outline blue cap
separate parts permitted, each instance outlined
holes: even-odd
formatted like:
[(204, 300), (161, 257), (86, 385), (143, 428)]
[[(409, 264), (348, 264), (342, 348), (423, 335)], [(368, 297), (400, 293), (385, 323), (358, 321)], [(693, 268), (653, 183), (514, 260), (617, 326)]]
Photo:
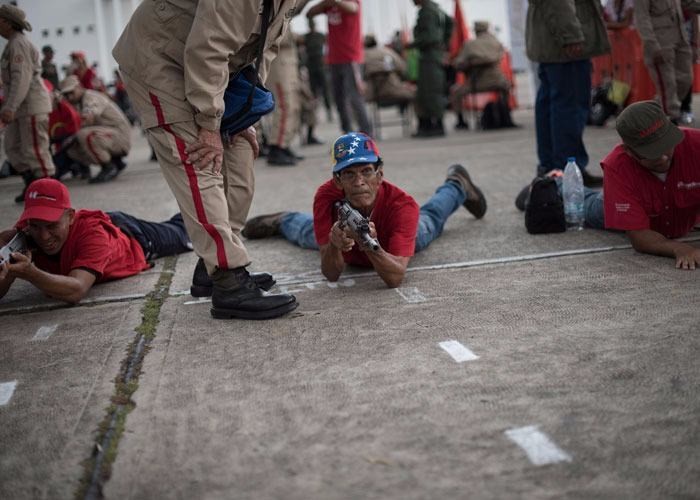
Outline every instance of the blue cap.
[(341, 136), (336, 140), (332, 148), (332, 157), (333, 167), (332, 172), (336, 173), (354, 164), (375, 163), (379, 161), (379, 152), (377, 147), (373, 140), (366, 134), (359, 132), (352, 132)]

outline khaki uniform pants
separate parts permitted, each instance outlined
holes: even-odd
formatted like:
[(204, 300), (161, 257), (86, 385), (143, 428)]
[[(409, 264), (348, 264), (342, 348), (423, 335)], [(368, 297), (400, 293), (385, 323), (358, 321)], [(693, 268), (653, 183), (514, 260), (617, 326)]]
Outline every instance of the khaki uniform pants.
[(5, 149), (8, 160), (19, 173), (30, 171), (37, 177), (44, 177), (54, 175), (55, 169), (50, 152), (48, 128), (48, 114), (40, 114), (21, 117), (16, 119), (7, 125), (4, 133)]
[(283, 148), (289, 147), (294, 137), (299, 131), (301, 119), (301, 105), (299, 97), (300, 82), (295, 58), (281, 54), (271, 63), (269, 74), (265, 83), (267, 88), (274, 94), (276, 106), (270, 116), (270, 133), (269, 140), (271, 144)]
[(197, 170), (189, 163), (184, 148), (196, 140), (198, 128), (193, 120), (147, 129), (148, 139), (154, 150), (165, 178), (178, 203), (188, 233), (192, 241), (195, 252), (203, 259), (210, 275), (216, 269), (230, 269), (247, 265), (251, 262), (239, 234), (245, 223), (252, 200), (254, 188), (253, 153), (251, 146), (246, 140), (238, 137), (231, 146), (225, 146), (222, 173), (216, 176), (210, 169)]
[(110, 162), (113, 156), (122, 156), (127, 154), (130, 148), (130, 137), (118, 129), (113, 127), (97, 126), (89, 126), (81, 129), (76, 135), (76, 142), (68, 149), (68, 156), (74, 160), (86, 165), (95, 164), (104, 165)]
[(652, 55), (645, 50), (645, 61), (651, 77), (656, 87), (659, 98), (666, 114), (673, 119), (679, 119), (681, 114), (681, 102), (691, 88), (693, 79), (692, 70), (692, 52), (690, 46), (678, 36), (676, 43), (668, 44), (666, 40), (659, 39), (664, 57), (664, 63), (657, 65), (653, 63)]

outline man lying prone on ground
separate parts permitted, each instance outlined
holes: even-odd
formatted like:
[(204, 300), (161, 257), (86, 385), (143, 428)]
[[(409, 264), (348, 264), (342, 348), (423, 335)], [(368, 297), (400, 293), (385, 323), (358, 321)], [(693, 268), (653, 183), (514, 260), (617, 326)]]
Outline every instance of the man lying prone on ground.
[(12, 252), (12, 260), (0, 264), (0, 299), (4, 296), (17, 278), (26, 280), (51, 297), (70, 303), (78, 303), (94, 284), (134, 275), (151, 267), (150, 261), (154, 258), (188, 252), (192, 247), (179, 214), (162, 223), (147, 222), (124, 213), (72, 209), (68, 189), (57, 180), (46, 178), (35, 181), (28, 187), (25, 197), (25, 209), (14, 228), (0, 233), (0, 246), (5, 245), (20, 231), (26, 234), (32, 248), (26, 253)]
[[(700, 248), (674, 239), (687, 235), (700, 220), (700, 131), (676, 127), (665, 114), (660, 105), (653, 101), (641, 101), (628, 106), (619, 116), (616, 123), (616, 129), (622, 140), (601, 163), (604, 173), (602, 192), (586, 189), (584, 206), (586, 223), (590, 227), (625, 231), (634, 249), (638, 252), (674, 258), (678, 269), (695, 269), (700, 263)], [(518, 208), (525, 210), (527, 190), (523, 190), (516, 200)]]
[[(348, 133), (337, 139), (332, 150), (334, 162), (331, 179), (319, 187), (315, 195), (313, 213), (286, 212), (261, 216), (248, 220), (241, 234), (250, 239), (260, 238), (281, 234), (288, 240), (303, 248), (320, 249), (322, 274), (330, 281), (337, 281), (347, 264), (363, 267), (372, 267), (389, 287), (398, 287), (403, 280), (410, 258), (417, 252), (425, 248), (441, 234), (446, 220), (461, 204), (477, 218), (483, 218), (487, 208), (485, 197), (479, 188), (473, 184), (465, 168), (460, 165), (452, 165), (447, 172), (447, 179), (426, 204), (419, 208), (414, 199), (402, 190), (384, 179), (383, 164), (373, 139), (362, 133)], [(344, 200), (369, 221), (370, 236), (378, 241), (379, 246), (376, 250), (367, 245), (362, 237), (338, 219), (337, 203)]]

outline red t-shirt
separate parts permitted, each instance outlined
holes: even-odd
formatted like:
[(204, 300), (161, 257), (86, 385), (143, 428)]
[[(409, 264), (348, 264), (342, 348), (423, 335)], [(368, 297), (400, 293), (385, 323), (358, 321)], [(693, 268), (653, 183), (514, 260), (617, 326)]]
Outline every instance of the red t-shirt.
[(640, 230), (651, 229), (669, 238), (676, 238), (687, 234), (693, 227), (700, 212), (700, 130), (682, 129), (685, 138), (675, 149), (671, 166), (664, 182), (625, 153), (620, 144), (600, 163), (604, 170), (604, 215), (606, 228), (621, 230)]
[[(383, 181), (380, 185), (370, 219), (375, 225), (379, 242), (382, 248), (391, 255), (409, 257), (414, 255), (416, 238), (419, 216), (419, 207), (415, 200), (405, 192), (387, 181)], [(335, 186), (333, 180), (329, 180), (318, 188), (314, 199), (313, 214), (315, 237), (319, 245), (325, 245), (329, 243), (329, 234), (332, 226), (337, 219), (337, 212), (334, 206), (336, 202), (344, 199), (344, 192)], [(343, 253), (344, 261), (348, 264), (365, 267), (372, 267), (371, 263), (364, 252), (355, 244), (351, 251)]]
[(336, 6), (329, 7), (325, 11), (328, 22), (328, 34), (327, 41), (328, 51), (326, 60), (328, 64), (342, 64), (354, 62), (362, 63), (364, 52), (361, 29), (361, 7), (360, 0), (351, 0), (358, 4), (358, 11), (354, 14), (345, 12)]
[(97, 283), (135, 275), (151, 266), (146, 262), (142, 248), (136, 240), (129, 237), (114, 225), (108, 215), (101, 211), (79, 210), (76, 214), (67, 239), (59, 254), (50, 256), (38, 251), (33, 254), (35, 266), (52, 274), (67, 275), (74, 269), (81, 268), (97, 273)]
[(81, 122), (80, 116), (75, 108), (65, 99), (61, 99), (56, 107), (49, 115), (49, 134), (52, 141), (59, 141), (68, 137), (76, 133), (80, 130)]

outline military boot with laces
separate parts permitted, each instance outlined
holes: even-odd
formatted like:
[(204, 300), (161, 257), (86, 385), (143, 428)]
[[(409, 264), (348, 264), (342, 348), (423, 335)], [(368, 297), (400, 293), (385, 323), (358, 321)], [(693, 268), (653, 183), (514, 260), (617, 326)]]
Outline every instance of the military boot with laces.
[(252, 278), (244, 267), (227, 270), (217, 269), (212, 276), (213, 286), (211, 316), (217, 319), (230, 319), (234, 318), (258, 320), (269, 319), (281, 316), (296, 309), (298, 305), (294, 296), (289, 294), (265, 294)]
[[(192, 297), (212, 297), (214, 283), (208, 273), (203, 259), (199, 258), (195, 267), (192, 279), (192, 284), (190, 290)], [(277, 282), (270, 273), (250, 273), (250, 276), (263, 291), (268, 291)]]

